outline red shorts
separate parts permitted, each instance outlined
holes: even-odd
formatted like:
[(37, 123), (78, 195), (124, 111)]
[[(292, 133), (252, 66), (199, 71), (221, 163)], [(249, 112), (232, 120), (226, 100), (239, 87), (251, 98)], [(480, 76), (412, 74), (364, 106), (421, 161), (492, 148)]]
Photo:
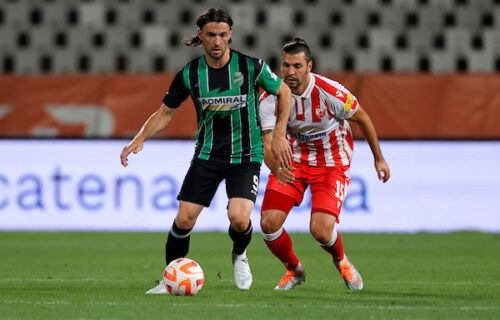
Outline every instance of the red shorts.
[(311, 212), (323, 212), (334, 216), (338, 218), (342, 205), (346, 195), (350, 179), (345, 173), (337, 168), (327, 167), (318, 167), (306, 166), (295, 163), (293, 165), (296, 169), (294, 172), (295, 176), (295, 180), (293, 184), (289, 184), (281, 185), (274, 174), (270, 174), (262, 206), (262, 210), (277, 209), (288, 213), (294, 205), (298, 206), (302, 202), (305, 190), (310, 186), (312, 198), (312, 205)]

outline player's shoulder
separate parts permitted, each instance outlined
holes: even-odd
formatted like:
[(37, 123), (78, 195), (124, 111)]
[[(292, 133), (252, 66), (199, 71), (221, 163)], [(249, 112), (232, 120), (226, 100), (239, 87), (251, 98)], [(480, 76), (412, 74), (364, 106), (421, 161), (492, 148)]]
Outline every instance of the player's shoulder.
[(199, 64), (200, 58), (201, 60), (204, 56), (205, 55), (200, 55), (190, 59), (189, 61), (185, 63), (183, 67), (181, 67), (181, 71), (182, 70), (188, 66), (195, 64)]
[(242, 52), (231, 48), (231, 50), (230, 48), (231, 53), (235, 53), (236, 54), (239, 56), (246, 58), (253, 58), (247, 54), (243, 53)]
[(204, 56), (198, 56), (194, 58), (193, 58), (182, 66), (177, 72), (176, 74), (182, 76), (184, 72), (189, 70), (192, 66), (198, 67), (200, 59)]
[(252, 56), (249, 55), (233, 49), (231, 49), (232, 52), (237, 54), (238, 56), (251, 62), (254, 66), (254, 67), (261, 68), (264, 63), (264, 62), (262, 59)]
[(329, 90), (336, 89), (341, 90), (345, 92), (348, 92), (348, 88), (347, 90), (343, 85), (336, 81), (327, 77), (318, 74), (312, 73), (315, 79), (315, 85), (322, 89)]
[(317, 74), (312, 74), (315, 79), (315, 86), (330, 95), (344, 102), (346, 101), (348, 96), (352, 96), (351, 92), (340, 83), (327, 77)]

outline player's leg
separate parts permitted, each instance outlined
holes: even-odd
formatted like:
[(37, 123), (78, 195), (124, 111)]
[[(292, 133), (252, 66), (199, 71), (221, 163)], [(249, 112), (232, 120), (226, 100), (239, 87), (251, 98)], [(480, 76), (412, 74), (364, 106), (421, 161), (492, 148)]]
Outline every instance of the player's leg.
[(361, 290), (363, 287), (363, 281), (361, 276), (357, 270), (347, 257), (344, 252), (341, 235), (336, 228), (335, 223), (338, 217), (322, 212), (313, 212), (311, 218), (310, 230), (313, 236), (324, 250), (330, 254), (335, 265), (344, 280), (348, 288), (354, 290)]
[(337, 218), (335, 215), (322, 212), (313, 212), (311, 216), (310, 227), (310, 231), (313, 236), (317, 242), (321, 245), (321, 247), (331, 255), (334, 262), (339, 263), (344, 257), (344, 252), (342, 240), (340, 234), (336, 228), (335, 225)]
[(187, 173), (177, 199), (179, 200), (179, 208), (178, 212), (168, 236), (165, 246), (166, 265), (178, 258), (186, 256), (189, 249), (190, 233), (197, 219), (203, 208), (209, 206), (222, 179), (222, 175), (219, 172), (219, 166), (208, 161), (198, 159), (194, 159)]
[[(205, 161), (196, 159), (193, 160), (184, 180), (181, 190), (177, 198), (179, 201), (179, 209), (177, 215), (169, 232), (165, 246), (165, 261), (167, 266), (172, 261), (178, 258), (186, 256), (189, 250), (190, 236), (191, 231), (194, 226), (197, 219), (203, 208), (209, 206), (216, 191), (223, 177), (218, 172), (217, 166)], [(146, 294), (163, 294), (168, 293), (162, 280), (159, 285), (147, 291)]]
[(181, 200), (179, 203), (179, 209), (176, 217), (169, 232), (165, 247), (165, 252), (166, 266), (172, 261), (178, 258), (186, 256), (189, 250), (190, 234), (200, 213), (204, 207), (201, 205)]
[[(263, 209), (261, 213), (261, 227), (264, 240), (266, 245), (275, 256), (282, 262), (287, 272), (274, 289), (277, 290), (289, 290), (305, 281), (305, 270), (293, 251), (293, 246), (292, 241), (287, 231), (283, 228), (283, 224), (286, 219), (288, 212), (295, 202), (295, 200), (272, 190), (268, 190), (264, 198)], [(290, 207), (285, 209), (286, 211), (275, 209), (264, 209), (271, 207), (269, 203), (276, 200), (282, 205)]]
[(253, 201), (244, 198), (234, 197), (229, 200), (228, 209), (228, 215), (230, 222), (228, 233), (233, 242), (233, 246), (231, 254), (234, 271), (234, 278), (237, 288), (241, 290), (249, 290), (251, 286), (253, 277), (250, 268), (247, 255), (246, 254), (246, 250), (251, 240), (253, 230), (250, 218), (251, 213), (254, 205)]
[[(296, 175), (296, 186), (289, 185), (281, 186), (274, 175), (270, 175), (269, 181), (262, 205), (261, 218), (261, 227), (265, 243), (270, 250), (283, 264), (287, 271), (285, 275), (274, 289), (279, 290), (289, 290), (305, 281), (305, 272), (303, 267), (294, 253), (292, 241), (290, 237), (283, 226), (288, 214), (294, 205), (301, 202), (303, 193), (305, 186)], [(300, 175), (298, 169), (296, 174)]]
[(293, 245), (290, 236), (283, 227), (285, 221), (289, 212), (295, 203), (295, 200), (274, 190), (267, 190), (264, 197), (261, 214), (261, 227), (264, 240), (267, 246), (270, 250), (283, 264), (288, 272), (296, 269), (299, 264), (299, 261), (293, 250)]
[(347, 191), (348, 179), (343, 173), (325, 169), (325, 171), (317, 170), (311, 176), (312, 212), (311, 216), (310, 229), (312, 235), (318, 241), (322, 248), (332, 256), (332, 259), (349, 289), (360, 290), (363, 288), (363, 282), (360, 274), (345, 255), (341, 236), (335, 226)]
[(230, 221), (230, 225), (228, 233), (233, 242), (233, 246), (232, 253), (239, 255), (243, 254), (250, 243), (253, 229), (250, 216), (254, 206), (254, 202), (245, 198), (234, 197), (229, 199), (228, 210), (228, 217)]
[(259, 181), (260, 167), (260, 163), (246, 163), (248, 164), (230, 165), (225, 172), (226, 186), (226, 192), (229, 198), (228, 209), (228, 217), (230, 221), (230, 225), (228, 233), (233, 242), (232, 255), (232, 261), (234, 268), (234, 278), (236, 286), (241, 290), (249, 290), (252, 283), (252, 276), (246, 252), (247, 247), (250, 244), (253, 230), (250, 217), (256, 199)]

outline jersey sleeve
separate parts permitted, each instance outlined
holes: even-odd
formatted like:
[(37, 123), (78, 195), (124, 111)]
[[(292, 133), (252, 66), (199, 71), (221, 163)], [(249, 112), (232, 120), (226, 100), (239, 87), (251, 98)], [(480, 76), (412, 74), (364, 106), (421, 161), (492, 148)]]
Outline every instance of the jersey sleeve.
[(331, 111), (337, 118), (342, 119), (349, 119), (358, 109), (358, 101), (356, 97), (349, 92), (346, 88), (340, 86), (336, 88), (336, 92), (328, 97), (328, 104)]
[(257, 76), (256, 80), (259, 85), (270, 94), (275, 94), (278, 90), (281, 84), (281, 79), (276, 74), (272, 72), (268, 64), (261, 60), (259, 60), (261, 65), (261, 69)]
[(263, 93), (260, 98), (260, 114), (262, 130), (270, 130), (274, 129), (276, 122), (276, 105), (277, 101), (276, 96)]
[(172, 82), (168, 91), (163, 99), (163, 103), (167, 106), (171, 108), (178, 108), (183, 101), (186, 100), (189, 95), (189, 91), (185, 86), (183, 76), (183, 69), (177, 73)]

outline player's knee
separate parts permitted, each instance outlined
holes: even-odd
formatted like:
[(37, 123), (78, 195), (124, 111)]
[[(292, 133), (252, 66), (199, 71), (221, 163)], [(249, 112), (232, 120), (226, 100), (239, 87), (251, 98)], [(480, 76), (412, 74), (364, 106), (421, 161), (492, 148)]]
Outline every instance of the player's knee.
[(267, 214), (264, 212), (266, 211), (262, 212), (261, 217), (260, 225), (263, 233), (267, 234), (271, 234), (276, 232), (281, 228), (282, 224), (280, 221), (276, 221), (276, 219), (273, 219), (273, 215)]
[(247, 229), (250, 222), (248, 218), (242, 217), (233, 217), (235, 218), (231, 219), (231, 224), (232, 228), (238, 232), (242, 232), (246, 230)]
[(177, 226), (178, 227), (182, 229), (191, 229), (194, 227), (196, 220), (196, 218), (188, 215), (177, 215), (176, 220), (175, 218), (175, 223)]
[(261, 219), (261, 224), (260, 222), (262, 232), (268, 234), (269, 234), (276, 232), (278, 229), (279, 231), (280, 226), (277, 226), (267, 219)]
[(321, 225), (317, 224), (318, 225), (312, 225), (310, 231), (315, 240), (321, 244), (325, 244), (329, 243), (332, 237), (332, 231), (331, 229)]

